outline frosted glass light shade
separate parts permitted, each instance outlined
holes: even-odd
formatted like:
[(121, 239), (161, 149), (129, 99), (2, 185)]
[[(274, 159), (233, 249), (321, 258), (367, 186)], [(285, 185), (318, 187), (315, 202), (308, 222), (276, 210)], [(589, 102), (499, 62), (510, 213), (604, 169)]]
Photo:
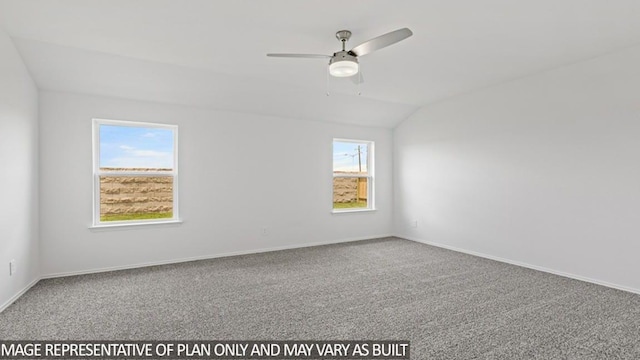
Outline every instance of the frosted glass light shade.
[(343, 60), (339, 61), (336, 61), (330, 64), (329, 69), (330, 74), (335, 77), (347, 77), (352, 76), (358, 73), (359, 67), (359, 63), (349, 60)]

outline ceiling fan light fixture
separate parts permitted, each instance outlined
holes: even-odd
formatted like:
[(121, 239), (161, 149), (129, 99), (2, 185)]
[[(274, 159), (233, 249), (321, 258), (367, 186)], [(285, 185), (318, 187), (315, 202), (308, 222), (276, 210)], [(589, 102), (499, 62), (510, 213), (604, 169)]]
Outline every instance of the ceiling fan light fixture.
[(350, 60), (340, 60), (330, 64), (329, 69), (330, 74), (335, 77), (347, 77), (352, 76), (358, 73), (359, 69), (359, 65), (357, 62)]
[(332, 76), (337, 77), (348, 77), (357, 74), (359, 70), (359, 66), (357, 58), (345, 51), (342, 51), (337, 53), (331, 58), (329, 66), (329, 72)]

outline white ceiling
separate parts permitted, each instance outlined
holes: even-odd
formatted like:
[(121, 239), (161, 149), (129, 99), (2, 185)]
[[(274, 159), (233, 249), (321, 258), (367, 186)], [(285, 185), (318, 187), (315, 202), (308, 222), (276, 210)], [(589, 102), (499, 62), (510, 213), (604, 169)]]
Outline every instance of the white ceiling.
[[(640, 1), (634, 0), (500, 0), (415, 0), (303, 0), (0, 0), (0, 24), (11, 36), (40, 88), (165, 102), (287, 117), (385, 127), (393, 127), (420, 107), (449, 97), (615, 51), (640, 43)], [(328, 97), (325, 60), (266, 58), (266, 52), (332, 53), (341, 47), (334, 35), (338, 29), (352, 30), (351, 47), (371, 38), (402, 27), (410, 27), (415, 36), (360, 59), (365, 81), (360, 90), (348, 80), (331, 78)]]

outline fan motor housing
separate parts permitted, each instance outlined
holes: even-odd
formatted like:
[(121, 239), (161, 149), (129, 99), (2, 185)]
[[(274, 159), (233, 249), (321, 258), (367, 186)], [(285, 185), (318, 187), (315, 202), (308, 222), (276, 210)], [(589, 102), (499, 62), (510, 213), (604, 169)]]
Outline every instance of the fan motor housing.
[(334, 53), (334, 54), (331, 58), (329, 63), (330, 65), (334, 63), (334, 62), (343, 61), (349, 61), (353, 62), (358, 63), (358, 60), (356, 56), (350, 54), (349, 51), (341, 51)]

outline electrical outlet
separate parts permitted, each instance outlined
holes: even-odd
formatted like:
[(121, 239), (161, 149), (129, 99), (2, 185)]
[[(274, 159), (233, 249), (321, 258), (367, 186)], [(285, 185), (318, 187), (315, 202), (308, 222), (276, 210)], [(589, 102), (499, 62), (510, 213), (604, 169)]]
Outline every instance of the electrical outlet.
[(268, 234), (268, 229), (266, 228), (262, 228), (261, 231), (262, 236), (267, 236)]
[(17, 268), (15, 260), (12, 259), (9, 263), (9, 275), (12, 276), (16, 274), (17, 270)]
[(412, 222), (411, 220), (410, 227), (413, 228), (417, 228), (418, 226), (418, 222), (417, 220), (413, 220)]

